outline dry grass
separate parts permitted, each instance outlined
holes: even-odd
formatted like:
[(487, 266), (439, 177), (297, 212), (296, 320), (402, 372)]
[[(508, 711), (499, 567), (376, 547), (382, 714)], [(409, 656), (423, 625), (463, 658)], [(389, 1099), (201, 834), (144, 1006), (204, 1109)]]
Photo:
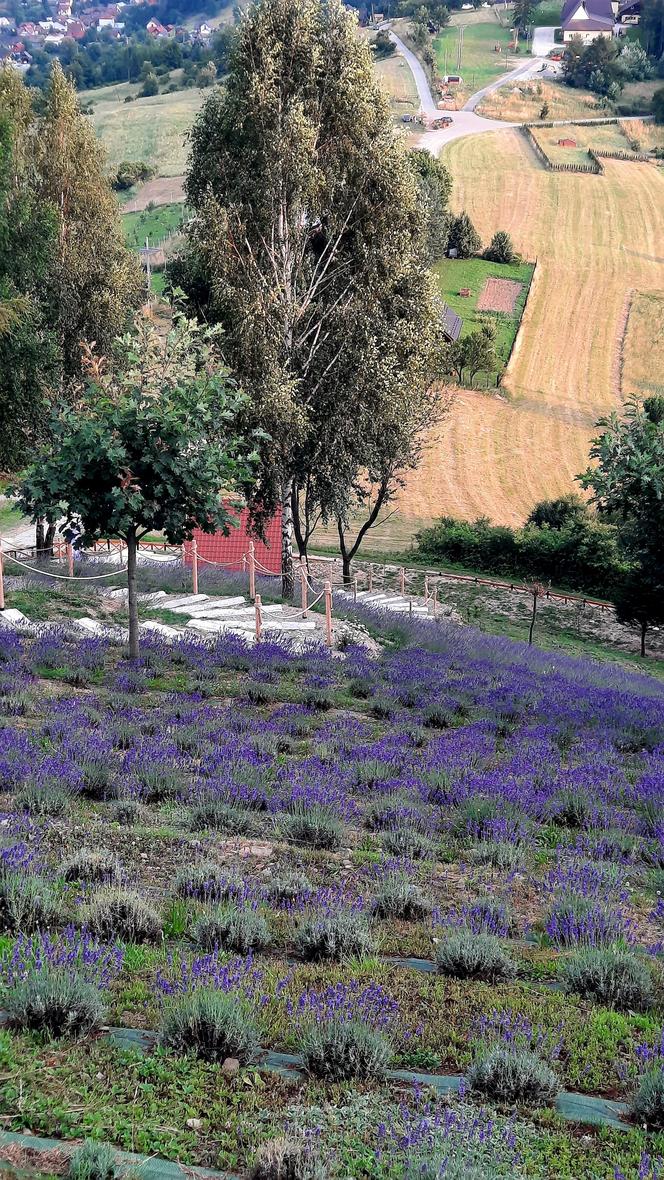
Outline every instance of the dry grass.
[[(433, 435), (420, 470), (409, 477), (394, 514), (367, 543), (373, 550), (405, 547), (416, 530), (444, 513), (470, 518), (484, 514), (502, 523), (521, 523), (536, 501), (571, 490), (575, 475), (587, 466), (589, 443), (597, 417), (620, 404), (614, 375), (628, 292), (661, 292), (664, 288), (664, 174), (660, 168), (607, 160), (605, 176), (550, 173), (538, 166), (520, 132), (507, 130), (453, 141), (443, 155), (454, 176), (453, 207), (467, 210), (485, 241), (498, 227), (508, 230), (522, 255), (539, 261), (523, 319), (523, 332), (505, 378), (505, 398), (460, 390), (448, 423)], [(657, 371), (651, 349), (644, 344), (640, 350), (647, 378)], [(643, 327), (645, 342), (654, 329)]]
[(375, 71), (378, 78), (389, 94), (393, 108), (399, 108), (400, 113), (417, 111), (419, 104), (418, 94), (412, 74), (404, 58), (400, 54), (396, 54), (391, 57), (375, 62)]
[[(531, 129), (534, 136), (552, 162), (558, 164), (569, 164), (574, 163), (589, 164), (588, 148), (610, 151), (629, 151), (629, 143), (622, 132), (619, 124), (603, 124), (594, 127), (575, 125), (549, 128), (537, 127)], [(560, 147), (559, 140), (569, 138), (576, 140), (576, 148)]]
[(547, 119), (554, 120), (598, 117), (602, 112), (597, 109), (595, 96), (586, 91), (574, 89), (558, 83), (534, 81), (509, 84), (486, 96), (477, 108), (477, 114), (487, 117), (512, 122), (538, 121), (543, 104), (547, 103), (549, 108)]
[(115, 170), (123, 160), (146, 160), (161, 177), (176, 177), (184, 174), (187, 156), (186, 136), (208, 92), (193, 88), (125, 103), (125, 96), (137, 92), (137, 87), (125, 84), (82, 93), (82, 99), (93, 101), (93, 124), (107, 151), (109, 172)]
[(637, 396), (664, 395), (664, 294), (660, 292), (636, 292), (632, 299), (624, 345), (622, 379), (622, 397)]
[(647, 151), (657, 148), (664, 149), (664, 126), (640, 120), (631, 120), (620, 124), (623, 133), (635, 150), (642, 151)]

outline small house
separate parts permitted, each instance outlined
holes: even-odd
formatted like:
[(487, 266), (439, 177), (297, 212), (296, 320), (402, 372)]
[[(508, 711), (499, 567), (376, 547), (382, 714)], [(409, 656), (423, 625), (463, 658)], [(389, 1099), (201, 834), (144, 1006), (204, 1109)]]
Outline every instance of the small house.
[(575, 37), (579, 37), (583, 43), (587, 44), (602, 36), (612, 37), (618, 6), (618, 0), (566, 0), (561, 14), (561, 24), (563, 31), (563, 42), (568, 43)]
[(572, 138), (563, 138), (558, 140), (558, 146), (565, 148), (576, 148), (577, 144), (576, 140)]

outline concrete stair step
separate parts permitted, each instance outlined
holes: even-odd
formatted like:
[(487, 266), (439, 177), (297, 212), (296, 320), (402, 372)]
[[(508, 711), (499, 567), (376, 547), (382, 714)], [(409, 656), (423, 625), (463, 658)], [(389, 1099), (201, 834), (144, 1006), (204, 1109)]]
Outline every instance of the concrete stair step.
[(194, 617), (205, 617), (210, 613), (218, 610), (227, 609), (245, 604), (245, 600), (244, 596), (231, 596), (217, 599), (209, 597), (203, 602), (199, 603), (187, 603), (177, 606), (165, 607), (177, 614), (188, 614)]
[(154, 605), (153, 608), (166, 609), (170, 610), (176, 608), (190, 606), (209, 601), (209, 596), (204, 594), (187, 594), (185, 595), (167, 595), (159, 600), (159, 603)]

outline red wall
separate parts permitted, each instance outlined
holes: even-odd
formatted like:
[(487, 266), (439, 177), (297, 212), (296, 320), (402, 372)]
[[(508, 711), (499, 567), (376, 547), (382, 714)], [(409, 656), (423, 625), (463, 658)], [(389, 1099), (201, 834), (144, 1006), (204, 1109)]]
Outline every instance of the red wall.
[[(261, 573), (259, 563), (269, 571), (278, 574), (281, 570), (281, 514), (280, 509), (265, 525), (265, 541), (249, 533), (249, 511), (243, 508), (239, 516), (239, 526), (231, 528), (227, 537), (220, 533), (209, 534), (195, 529), (194, 534), (199, 556), (215, 562), (226, 563), (226, 568), (238, 570), (243, 568), (242, 557), (248, 553), (250, 540), (253, 540), (257, 565), (257, 574)], [(186, 563), (191, 564), (191, 543), (185, 543)]]

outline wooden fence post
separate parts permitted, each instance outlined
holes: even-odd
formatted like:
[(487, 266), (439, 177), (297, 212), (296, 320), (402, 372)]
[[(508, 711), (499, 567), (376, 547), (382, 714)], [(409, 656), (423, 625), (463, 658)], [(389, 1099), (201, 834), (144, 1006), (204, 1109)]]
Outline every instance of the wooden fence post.
[(438, 603), (437, 602), (438, 588), (437, 583), (434, 583), (433, 594), (433, 609), (434, 619), (437, 615), (437, 607)]
[(304, 565), (301, 561), (300, 567), (301, 589), (301, 603), (303, 618), (308, 618), (308, 587), (306, 570)]
[(358, 583), (358, 578), (356, 574), (353, 583), (353, 592), (354, 602), (357, 603)]
[(198, 561), (197, 542), (195, 538), (194, 538), (191, 545), (192, 555), (192, 591), (194, 595), (198, 595)]
[(369, 562), (368, 569), (368, 592), (371, 593), (373, 586), (373, 564)]
[(429, 580), (427, 575), (425, 575), (424, 580), (424, 588), (425, 604), (428, 605), (429, 597)]
[(328, 647), (332, 647), (332, 594), (331, 583), (326, 580), (324, 589), (325, 597), (325, 621), (326, 643)]
[(403, 597), (405, 590), (405, 571), (404, 567), (400, 567), (400, 592)]
[(255, 551), (254, 542), (250, 540), (249, 545), (248, 563), (249, 571), (249, 595), (251, 600), (256, 600), (255, 579)]
[(256, 642), (260, 641), (261, 635), (261, 595), (256, 595), (254, 600), (255, 610), (255, 630)]
[(3, 563), (2, 551), (0, 547), (0, 610), (5, 610), (4, 584)]
[(72, 544), (68, 542), (66, 548), (67, 557), (68, 565), (68, 576), (73, 579), (74, 576), (74, 565), (73, 548)]

